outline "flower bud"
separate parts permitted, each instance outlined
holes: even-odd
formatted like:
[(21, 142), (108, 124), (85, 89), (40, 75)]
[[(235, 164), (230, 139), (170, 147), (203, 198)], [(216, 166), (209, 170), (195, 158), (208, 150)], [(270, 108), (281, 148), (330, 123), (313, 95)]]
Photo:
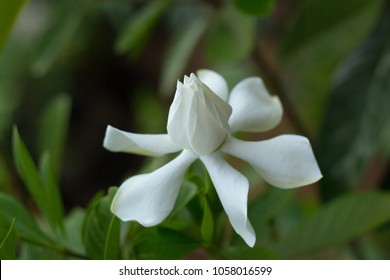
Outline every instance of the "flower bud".
[(175, 143), (184, 149), (190, 150), (200, 155), (207, 155), (219, 148), (229, 134), (229, 130), (228, 120), (231, 114), (232, 110), (229, 104), (224, 101), (219, 97), (207, 86), (198, 79), (195, 74), (191, 74), (190, 77), (185, 76), (183, 83), (178, 80), (175, 96), (169, 111), (167, 128), (168, 134)]

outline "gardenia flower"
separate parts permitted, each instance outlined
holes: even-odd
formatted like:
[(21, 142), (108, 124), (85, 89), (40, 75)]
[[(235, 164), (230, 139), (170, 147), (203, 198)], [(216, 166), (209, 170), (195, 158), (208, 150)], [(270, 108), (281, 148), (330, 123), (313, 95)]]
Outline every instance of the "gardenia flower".
[(236, 85), (229, 95), (227, 84), (223, 77), (211, 70), (199, 70), (196, 75), (185, 76), (183, 83), (178, 81), (175, 96), (168, 115), (167, 134), (136, 134), (127, 132), (108, 126), (104, 141), (104, 147), (113, 152), (126, 152), (143, 155), (158, 156), (182, 151), (177, 157), (165, 165), (148, 174), (137, 175), (128, 179), (121, 185), (112, 202), (111, 211), (123, 221), (137, 221), (145, 227), (157, 225), (163, 221), (172, 211), (187, 169), (195, 160), (200, 159), (207, 169), (223, 207), (234, 229), (245, 241), (249, 246), (253, 247), (256, 239), (254, 230), (247, 217), (247, 202), (249, 187), (248, 180), (224, 160), (223, 154), (225, 153), (241, 159), (251, 164), (266, 181), (277, 187), (286, 189), (293, 188), (313, 183), (319, 180), (322, 176), (307, 138), (295, 135), (284, 135), (263, 141), (253, 142), (242, 141), (232, 136), (236, 131), (259, 132), (271, 129), (280, 122), (282, 115), (282, 106), (278, 97), (269, 95), (261, 79), (256, 77), (245, 79)]

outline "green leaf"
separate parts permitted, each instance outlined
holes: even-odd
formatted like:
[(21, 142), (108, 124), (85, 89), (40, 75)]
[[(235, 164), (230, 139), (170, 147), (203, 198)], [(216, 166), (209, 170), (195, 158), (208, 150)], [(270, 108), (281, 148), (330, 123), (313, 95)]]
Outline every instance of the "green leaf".
[(291, 198), (295, 190), (280, 189), (271, 187), (273, 188), (269, 188), (256, 199), (251, 202), (248, 207), (248, 215), (252, 220), (260, 223), (268, 221), (276, 215), (281, 209)]
[(65, 235), (66, 239), (65, 242), (70, 249), (75, 252), (79, 254), (84, 255), (85, 254), (85, 250), (82, 237), (83, 222), (84, 222), (86, 214), (85, 210), (81, 208), (75, 208), (68, 214), (65, 220), (64, 226), (65, 230)]
[(173, 217), (177, 215), (182, 209), (186, 207), (186, 206), (194, 197), (197, 193), (198, 188), (197, 187), (194, 183), (187, 181), (185, 181), (182, 185), (179, 192), (178, 197), (176, 200), (175, 205), (169, 217)]
[(13, 154), (15, 163), (18, 173), (39, 208), (51, 222), (55, 224), (55, 217), (51, 207), (51, 201), (48, 199), (46, 187), (37, 169), (37, 168), (20, 136), (16, 127), (14, 127), (13, 134)]
[(275, 260), (280, 259), (276, 253), (271, 250), (267, 248), (262, 246), (256, 245), (255, 247), (251, 248), (247, 246), (233, 247), (228, 248), (222, 252), (222, 256), (220, 256), (224, 259), (237, 260)]
[(4, 157), (3, 156), (5, 155), (0, 155), (0, 191), (5, 191), (3, 192), (11, 193), (15, 192), (15, 190), (12, 186), (12, 175), (9, 169), (9, 167)]
[(115, 46), (115, 49), (118, 54), (122, 54), (129, 51), (134, 55), (139, 54), (147, 41), (151, 35), (154, 27), (158, 22), (159, 19), (164, 12), (169, 6), (172, 0), (161, 0), (159, 1), (153, 1), (140, 11), (132, 14), (129, 21), (121, 32)]
[(234, 3), (237, 8), (241, 11), (249, 15), (254, 16), (264, 16), (270, 13), (273, 9), (275, 5), (275, 0), (234, 0)]
[(52, 220), (56, 227), (63, 231), (64, 213), (63, 205), (62, 201), (58, 183), (51, 163), (51, 156), (47, 153), (42, 156), (40, 165), (40, 169), (42, 176), (41, 176), (45, 187), (47, 200), (51, 213)]
[(254, 19), (240, 13), (228, 6), (220, 16), (216, 18), (214, 23), (212, 25), (206, 39), (206, 53), (209, 60), (215, 63), (226, 63), (246, 58), (252, 50), (255, 36), (255, 25)]
[(153, 89), (148, 86), (147, 88), (140, 88), (134, 90), (134, 94), (131, 105), (131, 109), (134, 113), (134, 121), (136, 128), (139, 133), (159, 133), (166, 129), (166, 116), (168, 115), (167, 106), (162, 102), (160, 97), (155, 94), (155, 89)]
[[(266, 189), (263, 193), (251, 201), (248, 205), (248, 217), (254, 229), (258, 243), (265, 242), (272, 238), (272, 226), (271, 222), (277, 215), (288, 203), (291, 199), (294, 193), (294, 190), (281, 189), (272, 187)], [(235, 246), (241, 247), (246, 245), (243, 240), (239, 235), (233, 235), (231, 244)]]
[(0, 214), (0, 260), (11, 260), (16, 259), (15, 236), (14, 227), (15, 219), (13, 219), (11, 223), (5, 218)]
[(174, 88), (179, 77), (181, 77), (184, 73), (185, 68), (201, 37), (204, 33), (208, 24), (208, 19), (201, 17), (192, 22), (190, 26), (184, 26), (181, 31), (177, 34), (169, 44), (167, 53), (164, 59), (161, 80), (160, 89), (162, 93), (171, 95)]
[(317, 135), (324, 114), (332, 76), (336, 68), (345, 57), (369, 32), (377, 19), (380, 8), (383, 1), (379, 0), (368, 1), (364, 0), (351, 0), (343, 1), (331, 0), (327, 1), (319, 0), (310, 0), (304, 2), (302, 10), (293, 28), (288, 32), (281, 49), (282, 67), (288, 77), (286, 87), (300, 117), (306, 127), (312, 131), (313, 135)]
[(106, 260), (114, 259), (118, 259), (120, 256), (120, 221), (117, 217), (113, 215), (109, 226), (108, 231), (107, 238), (106, 238), (104, 251), (103, 258)]
[(148, 228), (141, 231), (134, 241), (135, 242), (134, 251), (135, 255), (137, 259), (158, 259), (162, 260), (171, 259), (178, 259), (184, 257), (184, 256), (200, 246), (200, 242), (199, 242), (188, 236), (183, 233), (176, 231), (168, 229), (155, 227), (156, 228)]
[(324, 248), (328, 248), (331, 246), (336, 246), (352, 239), (385, 223), (390, 221), (390, 194), (383, 192), (365, 192), (361, 193), (356, 193), (345, 195), (333, 200), (316, 213), (296, 224), (292, 230), (286, 233), (284, 237), (275, 247), (277, 252), (284, 257), (292, 257), (307, 253), (314, 252)]
[(248, 207), (248, 216), (257, 235), (258, 239), (266, 238), (269, 233), (269, 223), (271, 219), (275, 217), (291, 198), (294, 192), (293, 190), (279, 189), (271, 187), (267, 189), (261, 196), (251, 202)]
[(3, 217), (7, 219), (10, 224), (15, 218), (14, 227), (16, 232), (22, 239), (29, 240), (35, 243), (42, 243), (46, 244), (52, 242), (49, 237), (44, 234), (39, 228), (36, 222), (27, 210), (23, 206), (22, 204), (12, 197), (4, 193), (0, 193), (0, 212)]
[(44, 76), (51, 68), (58, 59), (66, 50), (72, 42), (83, 18), (84, 11), (85, 9), (83, 1), (79, 1), (75, 2), (71, 1), (66, 1), (63, 5), (59, 5), (59, 9), (53, 13), (53, 21), (43, 35), (36, 49), (35, 60), (32, 65), (31, 70), (34, 75), (39, 76)]
[(38, 150), (42, 153), (49, 152), (53, 167), (57, 178), (59, 173), (63, 159), (63, 157), (68, 128), (71, 109), (71, 100), (68, 94), (62, 93), (52, 98), (43, 110), (39, 120), (38, 144), (39, 144)]
[(0, 13), (0, 54), (7, 41), (8, 36), (11, 31), (11, 30), (18, 15), (26, 3), (28, 1), (24, 0), (15, 0), (11, 1), (7, 0), (0, 0), (0, 8), (1, 6)]
[(63, 208), (58, 186), (51, 166), (49, 157), (45, 155), (42, 159), (41, 166), (42, 176), (39, 172), (33, 160), (21, 138), (16, 127), (14, 127), (13, 134), (13, 154), (15, 163), (18, 173), (34, 200), (36, 204), (41, 211), (47, 218), (50, 224), (54, 230), (63, 229)]
[(385, 156), (389, 154), (388, 144), (390, 140), (390, 97), (389, 93), (390, 87), (389, 77), (390, 73), (390, 40), (388, 35), (390, 31), (390, 22), (388, 14), (379, 23), (373, 32), (362, 45), (353, 52), (343, 64), (335, 78), (325, 120), (320, 139), (319, 161), (324, 177), (322, 188), (324, 196), (329, 198), (354, 187), (360, 180), (373, 156), (380, 153)]
[(203, 198), (203, 217), (201, 225), (201, 234), (203, 238), (206, 242), (211, 242), (212, 239), (214, 234), (214, 219), (206, 198)]
[(92, 205), (86, 216), (83, 233), (83, 238), (87, 254), (92, 259), (116, 259), (120, 258), (120, 241), (119, 237), (120, 229), (120, 224), (118, 218), (114, 216), (110, 210), (112, 200), (117, 190), (116, 186), (109, 189), (107, 196), (101, 198), (95, 201)]
[[(358, 28), (352, 29), (356, 20), (361, 23), (361, 14), (365, 16), (367, 21), (372, 23), (373, 17), (376, 16), (379, 8), (383, 2), (382, 0), (374, 0), (370, 1), (362, 0), (343, 0), (345, 1), (329, 0), (325, 1), (321, 0), (310, 0), (305, 2), (295, 24), (289, 33), (284, 44), (283, 51), (284, 56), (291, 56), (305, 46), (313, 42), (336, 33), (342, 31), (348, 32), (348, 36), (354, 37), (363, 31)], [(359, 27), (367, 32), (369, 23)], [(340, 48), (340, 42), (337, 42), (333, 48)]]
[(64, 256), (57, 250), (61, 248), (54, 249), (56, 248), (54, 247), (50, 248), (46, 246), (42, 246), (42, 244), (37, 245), (33, 243), (24, 242), (20, 244), (20, 249), (18, 253), (18, 259), (25, 260), (63, 260)]

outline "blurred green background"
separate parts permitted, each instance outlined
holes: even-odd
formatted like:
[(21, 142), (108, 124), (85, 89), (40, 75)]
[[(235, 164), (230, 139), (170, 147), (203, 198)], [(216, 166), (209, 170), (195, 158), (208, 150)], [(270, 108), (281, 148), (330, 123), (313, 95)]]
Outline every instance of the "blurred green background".
[[(281, 232), (291, 232), (285, 240), (286, 257), (298, 257), (307, 252), (306, 258), (390, 258), (390, 176), (388, 163), (390, 148), (390, 6), (389, 0), (256, 0), (18, 0), (12, 1), (0, 0), (0, 190), (18, 197), (27, 206), (34, 208), (14, 166), (12, 151), (12, 128), (16, 125), (34, 159), (38, 160), (45, 151), (50, 152), (67, 213), (76, 207), (85, 207), (96, 192), (121, 183), (128, 175), (135, 174), (146, 164), (160, 164), (140, 156), (110, 153), (101, 146), (108, 123), (123, 130), (141, 133), (164, 133), (169, 106), (173, 97), (177, 80), (201, 68), (210, 68), (222, 74), (231, 87), (247, 76), (262, 76), (271, 93), (281, 98), (285, 110), (283, 122), (274, 130), (261, 134), (242, 135), (245, 139), (259, 140), (286, 133), (302, 134), (310, 139), (324, 177), (319, 184), (299, 189), (271, 223)], [(336, 200), (334, 207), (324, 208), (325, 218), (317, 217), (324, 224), (304, 224), (305, 238), (312, 239), (311, 231), (330, 228), (335, 220), (334, 239), (305, 248), (286, 245), (297, 243), (297, 231), (290, 231), (298, 220), (312, 215)], [(254, 172), (237, 162), (253, 184), (253, 198), (263, 191), (264, 184)], [(339, 242), (349, 242), (348, 251), (336, 247)], [(256, 230), (261, 241), (263, 227)], [(330, 211), (337, 219), (329, 218), (325, 212)], [(253, 207), (253, 216), (262, 209)]]

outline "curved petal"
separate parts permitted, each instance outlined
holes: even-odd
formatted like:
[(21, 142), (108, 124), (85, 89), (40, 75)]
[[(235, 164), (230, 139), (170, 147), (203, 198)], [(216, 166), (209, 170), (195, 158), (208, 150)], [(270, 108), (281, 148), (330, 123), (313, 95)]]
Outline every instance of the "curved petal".
[(223, 147), (223, 151), (236, 157), (243, 159), (252, 165), (263, 177), (266, 181), (275, 186), (281, 188), (293, 188), (313, 183), (322, 178), (322, 175), (315, 158), (310, 144), (307, 138), (296, 135), (282, 135), (268, 140), (256, 142), (248, 142), (239, 140), (232, 137), (227, 140)]
[(243, 80), (234, 87), (229, 98), (229, 104), (232, 106), (233, 110), (232, 114), (229, 120), (229, 124), (233, 132), (237, 131), (258, 132), (265, 131), (274, 128), (281, 120), (283, 111), (281, 103), (278, 97), (270, 95), (264, 85), (263, 81), (260, 78), (255, 77), (249, 78)]
[(214, 71), (206, 69), (200, 69), (202, 70), (198, 70), (196, 74), (200, 81), (201, 81), (206, 85), (217, 95), (226, 102), (228, 99), (228, 86), (225, 80), (221, 75)]
[(113, 152), (125, 152), (143, 155), (158, 156), (179, 151), (181, 148), (174, 144), (168, 135), (162, 134), (136, 134), (123, 131), (115, 128), (111, 126), (108, 126), (106, 132), (103, 144), (105, 148)]
[(197, 158), (193, 153), (184, 150), (179, 156), (167, 164), (151, 173), (134, 176), (125, 181), (120, 187), (113, 200), (111, 207), (111, 211), (123, 221), (137, 221), (144, 226), (152, 226), (161, 222), (169, 215), (173, 208), (186, 170), (191, 163)]
[(201, 157), (202, 162), (205, 164), (223, 206), (235, 231), (242, 237), (249, 246), (253, 247), (256, 239), (254, 230), (247, 217), (247, 201), (249, 186), (248, 180), (241, 174), (233, 168), (224, 160), (220, 151), (218, 151), (208, 156)]

